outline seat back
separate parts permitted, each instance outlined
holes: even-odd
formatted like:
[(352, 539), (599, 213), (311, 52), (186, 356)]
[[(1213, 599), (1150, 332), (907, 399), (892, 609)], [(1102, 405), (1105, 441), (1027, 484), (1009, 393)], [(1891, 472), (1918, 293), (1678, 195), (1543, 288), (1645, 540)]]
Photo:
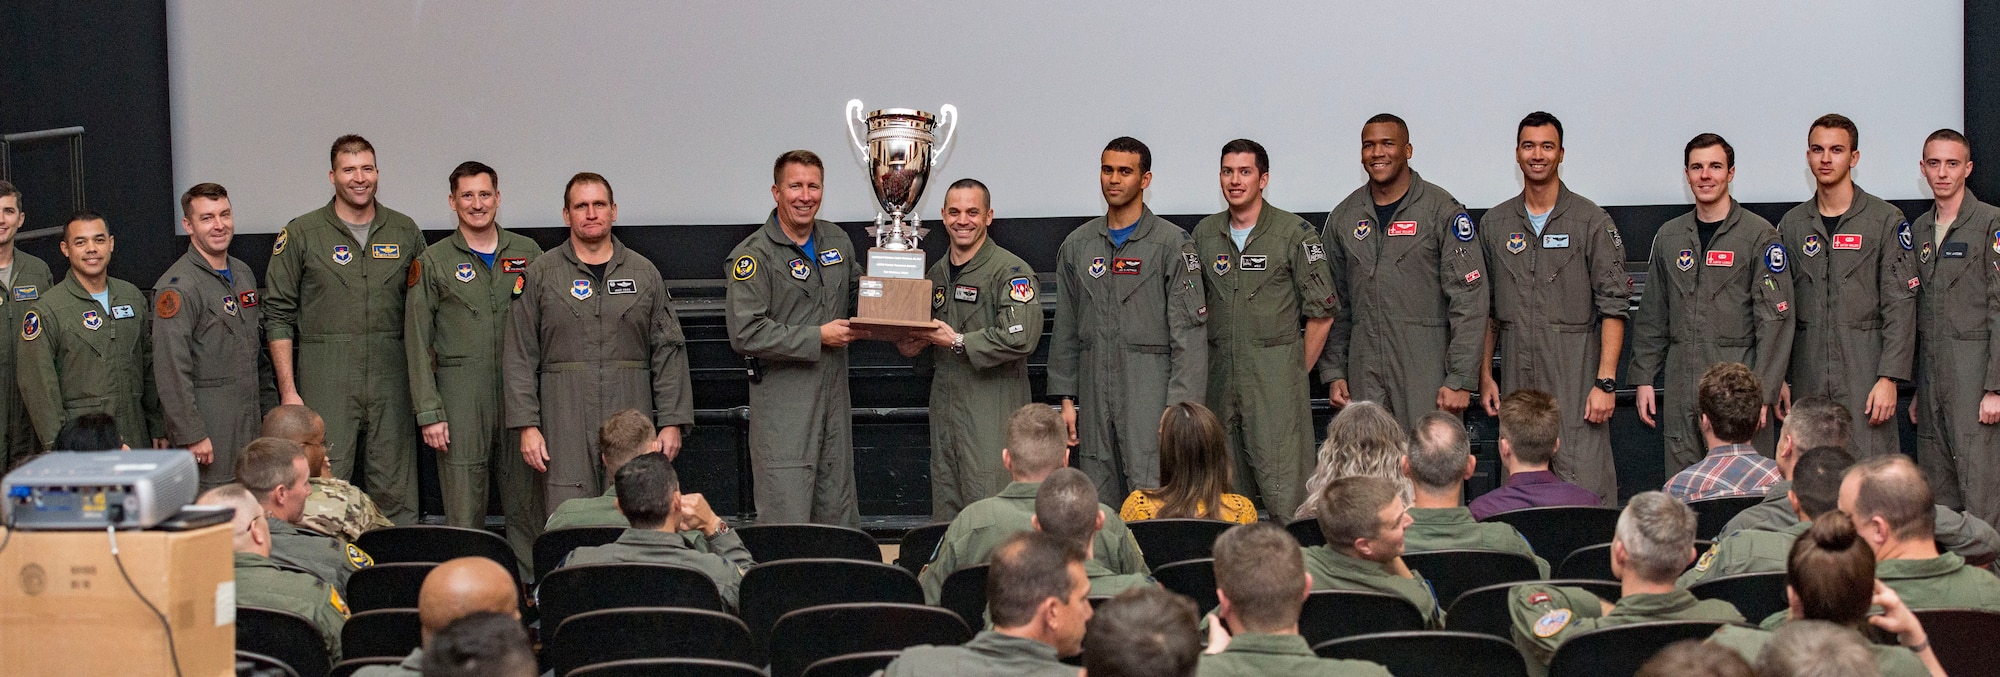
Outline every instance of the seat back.
[(532, 550), (534, 570), (538, 580), (545, 577), (556, 569), (570, 552), (578, 548), (613, 543), (626, 528), (611, 526), (586, 526), (564, 528), (544, 532), (536, 538)]
[(458, 557), (477, 556), (492, 559), (519, 579), (519, 561), (510, 545), (498, 535), (479, 529), (434, 525), (410, 525), (380, 528), (365, 532), (355, 541), (355, 545), (365, 551), (378, 563), (413, 562), (441, 563)]
[(313, 622), (299, 615), (279, 610), (245, 606), (238, 606), (236, 612), (236, 650), (269, 657), (285, 664), (300, 677), (319, 677), (326, 674), (331, 663), (324, 638)]
[(1630, 677), (1659, 650), (1674, 642), (1687, 639), (1703, 640), (1727, 623), (1719, 621), (1653, 621), (1602, 628), (1581, 632), (1565, 640), (1556, 650), (1550, 664), (1549, 677)]
[(745, 573), (739, 592), (740, 615), (751, 630), (758, 664), (762, 664), (770, 631), (780, 617), (794, 610), (829, 604), (867, 602), (924, 604), (923, 591), (915, 577), (899, 567), (878, 562), (815, 558), (785, 560), (756, 564)]
[(897, 651), (915, 645), (957, 645), (970, 640), (972, 633), (968, 624), (959, 621), (955, 614), (944, 609), (918, 604), (882, 603), (850, 603), (819, 606), (790, 612), (778, 620), (770, 635), (770, 664), (772, 677), (800, 677), (807, 667), (826, 658), (870, 651)]
[(1178, 561), (1153, 569), (1152, 575), (1165, 589), (1188, 597), (1196, 602), (1199, 613), (1206, 614), (1220, 604), (1216, 589), (1213, 558)]
[(1423, 630), (1425, 625), (1423, 615), (1416, 605), (1401, 596), (1369, 591), (1341, 590), (1315, 590), (1308, 595), (1302, 607), (1299, 622), (1299, 633), (1311, 645), (1354, 636), (1383, 632)]
[(260, 654), (240, 650), (235, 652), (235, 674), (244, 677), (298, 677), (297, 673), (286, 664), (278, 659)]
[(1532, 557), (1518, 553), (1492, 550), (1458, 549), (1403, 554), (1405, 565), (1423, 576), (1431, 585), (1440, 604), (1447, 603), (1465, 591), (1489, 585), (1512, 582), (1540, 580), (1541, 573)]
[(987, 608), (986, 587), (989, 565), (980, 564), (959, 569), (947, 576), (941, 587), (939, 606), (956, 613), (968, 628), (985, 628), (984, 616)]
[(1610, 542), (1614, 534), (1617, 519), (1620, 513), (1619, 509), (1596, 506), (1562, 506), (1520, 509), (1491, 515), (1480, 521), (1507, 523), (1520, 532), (1537, 554), (1545, 560), (1553, 562), (1563, 561), (1573, 551), (1591, 545)]
[[(328, 673), (328, 677), (349, 677), (363, 668), (373, 666), (392, 666), (400, 664), (404, 657), (366, 657), (364, 658), (350, 658), (335, 664)], [(239, 675), (243, 674), (239, 671)]]
[(349, 577), (345, 599), (351, 612), (398, 608), (416, 609), (423, 580), (438, 564), (429, 562), (396, 562), (377, 564), (354, 572)]
[(907, 570), (913, 575), (920, 574), (924, 566), (930, 562), (950, 525), (946, 523), (936, 523), (910, 529), (903, 535), (895, 563)]
[[(1509, 610), (1509, 590), (1520, 582), (1482, 586), (1462, 593), (1450, 603), (1446, 616), (1447, 627), (1452, 630), (1480, 633), (1502, 638), (1511, 638), (1512, 619)], [(1537, 583), (1585, 588), (1607, 601), (1616, 601), (1622, 592), (1621, 585), (1614, 581), (1569, 579), (1556, 579)]]
[(1718, 538), (1727, 523), (1740, 512), (1763, 501), (1765, 496), (1749, 496), (1705, 499), (1687, 502), (1687, 506), (1694, 511), (1697, 517), (1696, 539), (1711, 540)]
[(1218, 520), (1183, 518), (1157, 518), (1126, 523), (1128, 528), (1140, 547), (1149, 569), (1156, 570), (1169, 564), (1188, 560), (1212, 558), (1213, 545), (1216, 539), (1235, 524)]
[(713, 581), (704, 573), (690, 568), (660, 564), (628, 563), (580, 564), (557, 569), (546, 576), (539, 589), (538, 598), (543, 628), (558, 627), (570, 616), (592, 610), (637, 606), (658, 606), (691, 608), (722, 612), (726, 609)]
[(1299, 542), (1302, 547), (1311, 547), (1325, 545), (1325, 538), (1315, 518), (1308, 517), (1295, 520), (1287, 523), (1286, 528)]
[(584, 666), (630, 659), (653, 658), (702, 658), (752, 664), (751, 634), (743, 622), (727, 614), (710, 610), (662, 607), (623, 607), (584, 612), (570, 616), (554, 629), (546, 646), (547, 661), (556, 677), (562, 677)]
[(341, 636), (342, 658), (393, 657), (400, 659), (421, 645), (421, 623), (416, 608), (402, 609), (376, 609), (352, 614), (343, 625)]
[(871, 677), (877, 670), (882, 670), (900, 654), (900, 650), (862, 652), (822, 659), (811, 664), (802, 672), (802, 677)]
[(1321, 643), (1314, 646), (1314, 651), (1323, 658), (1367, 661), (1382, 665), (1395, 675), (1452, 675), (1466, 677), (1528, 677), (1525, 660), (1513, 643), (1486, 634), (1450, 631), (1399, 631), (1360, 635)]
[(569, 677), (766, 677), (766, 673), (760, 669), (746, 664), (708, 659), (682, 658), (652, 658), (614, 661), (586, 666), (571, 673)]
[(2000, 613), (1977, 609), (1954, 608), (1914, 610), (1914, 613), (1925, 629), (1936, 656), (1949, 675), (1969, 675), (1980, 674), (2000, 664), (2000, 643), (1994, 640), (2000, 637)]
[(1729, 575), (1702, 582), (1688, 588), (1689, 592), (1702, 599), (1717, 599), (1729, 602), (1747, 619), (1759, 620), (1789, 608), (1784, 571)]
[(1603, 580), (1618, 580), (1610, 567), (1610, 542), (1605, 542), (1580, 548), (1572, 552), (1557, 565), (1555, 573), (1557, 577), (1568, 579)]
[(879, 563), (883, 561), (881, 548), (868, 533), (852, 527), (818, 524), (755, 524), (734, 529), (756, 562), (763, 563), (802, 558), (825, 558), (855, 560)]

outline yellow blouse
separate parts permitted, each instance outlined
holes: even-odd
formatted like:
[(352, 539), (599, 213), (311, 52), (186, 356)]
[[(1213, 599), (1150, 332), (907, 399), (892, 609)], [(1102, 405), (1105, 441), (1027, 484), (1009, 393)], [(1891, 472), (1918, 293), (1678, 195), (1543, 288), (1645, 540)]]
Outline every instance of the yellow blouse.
[[(1249, 499), (1241, 495), (1230, 493), (1223, 493), (1220, 500), (1221, 508), (1219, 515), (1210, 513), (1206, 506), (1201, 506), (1200, 512), (1210, 519), (1216, 519), (1241, 524), (1247, 524), (1257, 521), (1257, 508)], [(1120, 518), (1127, 522), (1138, 521), (1155, 518), (1161, 505), (1152, 499), (1142, 490), (1135, 490), (1127, 497), (1120, 510)]]

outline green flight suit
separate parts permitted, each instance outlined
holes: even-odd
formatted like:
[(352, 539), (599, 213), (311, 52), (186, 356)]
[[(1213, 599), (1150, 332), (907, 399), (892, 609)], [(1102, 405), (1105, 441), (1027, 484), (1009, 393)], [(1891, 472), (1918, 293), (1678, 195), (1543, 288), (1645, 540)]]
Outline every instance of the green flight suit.
[(1878, 561), (1876, 567), (1876, 578), (1896, 591), (1910, 609), (1971, 608), (2000, 613), (2000, 578), (1988, 571), (1967, 565), (1962, 557), (1948, 552), (1934, 558), (1917, 560), (1895, 559)]
[(1112, 571), (1093, 558), (1084, 562), (1085, 570), (1089, 583), (1088, 596), (1114, 596), (1129, 589), (1145, 587), (1159, 587), (1157, 581), (1147, 574), (1141, 573), (1122, 574)]
[(344, 594), (352, 572), (374, 565), (373, 559), (355, 545), (343, 542), (336, 536), (301, 528), (275, 517), (265, 516), (272, 538), (271, 558), (281, 564), (304, 571)]
[(1485, 254), (1476, 242), (1476, 227), (1462, 204), (1442, 188), (1425, 181), (1412, 169), (1409, 187), (1388, 223), (1376, 223), (1376, 206), (1367, 185), (1357, 188), (1330, 211), (1320, 237), (1330, 249), (1328, 260), (1332, 283), (1342, 304), (1316, 368), (1322, 383), (1345, 379), (1353, 401), (1372, 400), (1387, 408), (1405, 429), (1411, 429), (1419, 418), (1435, 409), (1440, 387), (1471, 391), (1478, 388), (1478, 367), (1491, 301), (1484, 282)]
[(561, 504), (550, 514), (542, 532), (564, 528), (594, 526), (630, 527), (629, 521), (618, 508), (616, 501), (616, 488), (614, 483), (601, 496), (568, 499)]
[(2000, 426), (1979, 424), (1980, 403), (1985, 393), (2000, 390), (2000, 210), (1967, 193), (1941, 244), (1936, 241), (1936, 209), (1924, 212), (1911, 227), (1917, 243), (1919, 352), (1917, 376), (1918, 440), (1917, 460), (1925, 471), (1938, 503), (1961, 509), (1989, 523), (2000, 522), (2000, 460), (1993, 452), (2000, 447)]
[(1542, 578), (1546, 579), (1550, 574), (1550, 564), (1536, 555), (1524, 537), (1510, 525), (1498, 522), (1477, 522), (1467, 508), (1413, 508), (1407, 510), (1414, 521), (1405, 530), (1405, 553), (1414, 553), (1462, 549), (1490, 550), (1522, 554), (1533, 558)]
[(364, 666), (353, 672), (350, 677), (422, 677), (423, 649), (418, 647), (405, 656), (400, 663), (388, 665), (374, 665)]
[(965, 264), (954, 273), (948, 255), (934, 262), (926, 275), (933, 286), (931, 301), (933, 318), (944, 321), (964, 337), (962, 353), (933, 345), (920, 357), (932, 372), (929, 408), (932, 521), (950, 521), (969, 503), (993, 496), (1011, 480), (997, 452), (1006, 446), (1007, 425), (1012, 413), (1032, 400), (1027, 361), (1039, 344), (1044, 323), (1036, 272), (1019, 258), (988, 238)]
[[(1743, 657), (1746, 663), (1756, 666), (1758, 656), (1775, 635), (1772, 631), (1732, 626), (1719, 628), (1707, 641), (1713, 644), (1733, 650)], [(1907, 648), (1870, 643), (1869, 648), (1875, 657), (1880, 674), (1884, 677), (1928, 677), (1930, 673), (1917, 656)]]
[(1223, 652), (1200, 656), (1196, 677), (1263, 677), (1272, 676), (1297, 677), (1387, 677), (1391, 674), (1385, 667), (1368, 661), (1319, 658), (1304, 638), (1296, 634), (1282, 635), (1244, 633), (1232, 636)]
[(1423, 577), (1421, 572), (1412, 571), (1412, 578), (1405, 578), (1388, 572), (1382, 564), (1353, 557), (1324, 545), (1302, 548), (1305, 571), (1311, 575), (1313, 590), (1353, 590), (1384, 593), (1400, 596), (1412, 602), (1421, 613), (1428, 629), (1441, 629), (1444, 625), (1444, 611), (1431, 586)]
[(1561, 414), (1561, 452), (1553, 456), (1551, 470), (1561, 478), (1598, 495), (1604, 506), (1617, 506), (1618, 490), (1609, 421), (1593, 424), (1586, 420), (1587, 399), (1596, 388), (1602, 343), (1601, 320), (1628, 318), (1632, 282), (1625, 270), (1625, 252), (1617, 226), (1601, 207), (1559, 184), (1556, 200), (1542, 229), (1537, 233), (1529, 219), (1524, 195), (1518, 195), (1484, 213), (1478, 237), (1491, 274), (1491, 322), (1496, 334), (1495, 352), (1501, 359), (1494, 377), (1502, 394), (1529, 388), (1555, 395)]
[(750, 426), (749, 439), (755, 505), (759, 523), (816, 523), (859, 526), (854, 474), (847, 348), (822, 345), (819, 327), (834, 320), (853, 318), (863, 261), (847, 234), (831, 221), (815, 220), (811, 241), (815, 250), (810, 257), (785, 234), (774, 209), (762, 227), (739, 243), (729, 255), (726, 320), (731, 348), (758, 364), (749, 389)]
[(1096, 482), (1100, 497), (1127, 496), (1132, 490), (1159, 488), (1158, 426), (1166, 406), (1180, 402), (1201, 403), (1207, 390), (1208, 348), (1204, 327), (1207, 311), (1198, 258), (1190, 235), (1146, 208), (1136, 224), (1119, 224), (1133, 229), (1122, 246), (1113, 245), (1106, 217), (1095, 218), (1069, 233), (1057, 251), (1057, 299), (1047, 374), (1047, 395), (1053, 399), (1072, 398), (1078, 408), (1078, 466)]
[(341, 654), (341, 635), (349, 610), (340, 593), (312, 576), (280, 568), (272, 559), (254, 553), (237, 551), (233, 556), (236, 606), (254, 607), (294, 613), (312, 622), (322, 635), (328, 654), (338, 660)]
[(62, 427), (82, 414), (101, 412), (113, 416), (123, 442), (137, 449), (151, 446), (152, 439), (165, 434), (152, 365), (153, 358), (144, 297), (132, 283), (106, 277), (109, 309), (90, 296), (73, 275), (42, 294), (23, 315), (20, 345), (16, 346), (17, 373), (21, 396), (44, 450), (50, 448)]
[(598, 563), (646, 563), (675, 565), (700, 571), (713, 581), (728, 608), (733, 611), (737, 607), (742, 574), (756, 562), (735, 531), (724, 532), (711, 539), (702, 537), (698, 532), (691, 534), (629, 528), (614, 542), (606, 545), (581, 547), (573, 551), (563, 563), (562, 567)]
[(1727, 533), (1698, 558), (1694, 566), (1680, 576), (1676, 582), (1676, 587), (1685, 589), (1699, 583), (1730, 575), (1786, 571), (1791, 550), (1795, 541), (1811, 527), (1811, 522), (1799, 522), (1779, 530), (1752, 529)]
[[(23, 403), (18, 385), (16, 365), (18, 340), (0, 340), (0, 468), (12, 468), (17, 460), (42, 451), (42, 446)], [(30, 305), (55, 284), (49, 269), (41, 259), (16, 249), (11, 267), (11, 284), (0, 289), (0, 323), (0, 327), (17, 327), (21, 325), (23, 315)]]
[(1794, 294), (1797, 303), (1796, 330), (1787, 377), (1794, 401), (1815, 395), (1828, 397), (1845, 406), (1853, 417), (1850, 453), (1859, 458), (1900, 451), (1899, 431), (1895, 416), (1881, 425), (1870, 425), (1865, 405), (1870, 391), (1881, 376), (1909, 382), (1917, 343), (1916, 310), (1917, 279), (1913, 234), (1900, 209), (1856, 187), (1851, 204), (1829, 232), (1814, 200), (1807, 200), (1787, 212), (1776, 225), (1791, 259)]
[(1301, 318), (1329, 318), (1340, 304), (1327, 277), (1325, 248), (1311, 225), (1302, 218), (1263, 202), (1257, 219), (1240, 249), (1232, 237), (1229, 211), (1211, 215), (1198, 222), (1193, 234), (1202, 270), (1207, 309), (1208, 371), (1207, 403), (1222, 424), (1233, 453), (1233, 489), (1278, 515), (1292, 515), (1304, 498), (1304, 484), (1316, 465), (1310, 400), (1313, 396), (1300, 327)]
[(1623, 596), (1607, 614), (1603, 612), (1600, 598), (1583, 588), (1542, 584), (1523, 584), (1510, 589), (1513, 641), (1527, 658), (1531, 673), (1545, 674), (1550, 661), (1560, 645), (1570, 637), (1585, 631), (1650, 621), (1679, 620), (1704, 620), (1740, 623), (1745, 619), (1730, 603), (1720, 600), (1700, 600), (1684, 590), (1658, 594), (1633, 594)]
[[(1936, 543), (1959, 555), (1976, 566), (1983, 566), (2000, 558), (2000, 532), (1979, 518), (1939, 505), (1934, 507), (1936, 514), (1934, 532)], [(1726, 534), (1745, 529), (1777, 530), (1800, 523), (1786, 495), (1792, 490), (1789, 480), (1773, 483), (1763, 501), (1740, 512), (1727, 523), (1721, 533)]]
[(881, 677), (1077, 677), (1081, 668), (1060, 663), (1055, 647), (1038, 641), (1001, 634), (992, 630), (983, 630), (966, 643), (958, 646), (917, 645), (906, 649), (882, 671), (875, 674)]
[(244, 261), (228, 257), (229, 280), (214, 270), (197, 250), (192, 247), (155, 282), (156, 302), (150, 314), (154, 381), (158, 386), (168, 443), (181, 449), (207, 438), (213, 447), (213, 461), (200, 467), (200, 489), (205, 490), (235, 481), (234, 464), (237, 452), (260, 435), (263, 411), (277, 403), (263, 338), (262, 311), (255, 274)]
[(355, 482), (356, 458), (366, 455), (365, 486), (386, 517), (399, 525), (413, 524), (417, 517), (416, 450), (419, 440), (411, 411), (408, 372), (403, 338), (405, 294), (409, 263), (425, 250), (425, 239), (409, 216), (377, 204), (366, 242), (358, 242), (329, 204), (293, 219), (277, 236), (268, 268), (265, 316), (268, 341), (294, 340), (294, 384), (304, 403), (325, 419), (328, 462), (335, 477)]
[[(976, 501), (965, 508), (950, 524), (931, 560), (918, 577), (928, 603), (937, 605), (945, 578), (959, 569), (987, 563), (993, 550), (1013, 535), (1033, 529), (1034, 501), (1041, 482), (1016, 482), (1009, 484), (993, 497)], [(1093, 559), (1116, 574), (1150, 574), (1135, 538), (1114, 509), (1100, 504), (1100, 510), (1104, 515), (1104, 524), (1092, 539)]]
[[(1694, 211), (1669, 221), (1658, 230), (1652, 245), (1646, 285), (1630, 328), (1632, 352), (1627, 381), (1637, 385), (1652, 385), (1665, 372), (1665, 391), (1657, 400), (1659, 425), (1664, 438), (1665, 473), (1669, 477), (1704, 458), (1707, 449), (1699, 428), (1695, 395), (1700, 377), (1717, 362), (1745, 363), (1759, 378), (1767, 405), (1777, 403), (1795, 337), (1790, 258), (1773, 226), (1732, 199), (1730, 210), (1706, 247), (1700, 242)], [(1774, 454), (1769, 426), (1754, 439), (1761, 454)]]
[(505, 514), (507, 539), (521, 562), (532, 561), (532, 544), (547, 513), (541, 504), (535, 474), (521, 456), (518, 433), (508, 430), (503, 421), (501, 364), (507, 315), (517, 283), (541, 250), (532, 240), (495, 226), (498, 238), (491, 267), (472, 248), (459, 230), (417, 256), (407, 291), (404, 332), (413, 410), (418, 426), (447, 422), (450, 448), (438, 457), (439, 478), (447, 525), (484, 529), (490, 472)]
[(598, 446), (598, 431), (605, 419), (627, 408), (637, 409), (658, 427), (681, 426), (684, 437), (693, 422), (692, 390), (684, 337), (662, 276), (649, 260), (625, 247), (614, 237), (601, 280), (577, 256), (570, 240), (530, 263), (509, 313), (503, 358), (505, 425), (516, 436), (521, 428), (540, 427), (549, 457), (542, 481), (544, 509), (549, 511), (569, 499), (597, 495), (606, 486)]

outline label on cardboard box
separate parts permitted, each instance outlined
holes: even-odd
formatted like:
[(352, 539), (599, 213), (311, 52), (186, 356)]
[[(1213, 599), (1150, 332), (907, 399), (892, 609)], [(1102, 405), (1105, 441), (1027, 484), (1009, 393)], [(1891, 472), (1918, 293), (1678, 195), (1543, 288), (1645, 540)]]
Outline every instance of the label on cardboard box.
[(215, 626), (219, 627), (235, 623), (236, 607), (236, 584), (233, 580), (217, 582), (215, 596)]

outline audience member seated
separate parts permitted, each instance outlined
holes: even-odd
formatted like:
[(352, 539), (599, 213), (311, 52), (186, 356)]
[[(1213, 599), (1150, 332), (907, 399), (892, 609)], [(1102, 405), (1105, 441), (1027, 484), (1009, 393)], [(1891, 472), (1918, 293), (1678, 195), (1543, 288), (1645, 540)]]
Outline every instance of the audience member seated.
[(1643, 665), (1634, 677), (1757, 677), (1749, 663), (1735, 653), (1724, 648), (1695, 640), (1682, 640), (1669, 645), (1657, 653)]
[(1590, 491), (1561, 479), (1550, 469), (1554, 456), (1560, 453), (1561, 412), (1553, 395), (1538, 390), (1517, 390), (1503, 397), (1499, 409), (1499, 452), (1501, 464), (1506, 474), (1504, 485), (1473, 499), (1467, 507), (1475, 519), (1482, 520), (1498, 513), (1534, 507), (1601, 506), (1601, 499)]
[(1813, 518), (1836, 510), (1840, 485), (1853, 460), (1845, 451), (1834, 447), (1821, 447), (1799, 454), (1794, 464), (1794, 482), (1789, 483), (1788, 499), (1797, 516), (1794, 524), (1780, 529), (1753, 528), (1726, 534), (1697, 559), (1695, 566), (1680, 576), (1677, 582), (1678, 587), (1686, 588), (1701, 582), (1735, 574), (1784, 571), (1795, 541), (1811, 527)]
[(115, 420), (109, 413), (93, 412), (80, 415), (62, 426), (53, 441), (52, 450), (59, 451), (91, 452), (100, 451), (129, 450), (129, 446), (123, 442)]
[(988, 613), (994, 626), (975, 635), (969, 642), (958, 646), (920, 645), (906, 649), (884, 670), (885, 677), (1078, 677), (1079, 669), (1059, 662), (1060, 657), (1079, 654), (1092, 610), (1082, 550), (1053, 535), (1030, 531), (1011, 535), (991, 552), (988, 585)]
[[(1876, 563), (1871, 547), (1860, 538), (1851, 519), (1840, 511), (1828, 511), (1807, 524), (1810, 528), (1789, 547), (1786, 570), (1788, 611), (1781, 613), (1788, 626), (1800, 623), (1829, 623), (1855, 631), (1867, 631), (1872, 624), (1896, 635), (1901, 646), (1873, 646), (1870, 667), (1878, 666), (1884, 677), (1919, 677), (1932, 674), (1937, 663), (1921, 625), (1897, 595), (1875, 580)], [(1771, 631), (1731, 626), (1720, 629), (1708, 641), (1738, 651), (1746, 661), (1754, 661), (1773, 640)], [(1885, 610), (1880, 616), (1870, 616), (1871, 603)], [(1811, 463), (1813, 451), (1800, 464)], [(1939, 665), (1934, 674), (1944, 674)]]
[(1743, 623), (1744, 619), (1730, 603), (1718, 600), (1698, 600), (1689, 592), (1675, 588), (1675, 579), (1694, 558), (1695, 514), (1682, 503), (1662, 492), (1648, 491), (1633, 497), (1618, 519), (1611, 548), (1611, 567), (1621, 584), (1621, 599), (1613, 605), (1583, 588), (1542, 584), (1521, 584), (1510, 589), (1514, 641), (1535, 669), (1545, 668), (1562, 642), (1579, 632), (1647, 621), (1674, 620), (1712, 620)]
[(1897, 592), (1911, 609), (1971, 608), (2000, 612), (2000, 579), (1987, 571), (1969, 566), (1957, 553), (1939, 553), (1933, 536), (1935, 498), (1920, 469), (1904, 455), (1875, 456), (1852, 467), (1842, 481), (1838, 502), (1840, 510), (1852, 516), (1862, 538), (1872, 547), (1877, 561), (1875, 576)]
[(1415, 501), (1409, 512), (1412, 522), (1405, 534), (1405, 553), (1458, 549), (1481, 549), (1519, 553), (1533, 558), (1543, 579), (1549, 576), (1549, 564), (1535, 555), (1529, 543), (1512, 526), (1502, 523), (1483, 523), (1475, 521), (1470, 511), (1461, 505), (1465, 481), (1474, 474), (1476, 463), (1470, 452), (1470, 439), (1462, 420), (1455, 415), (1436, 410), (1417, 421), (1402, 469), (1414, 487)]
[(1279, 675), (1290, 677), (1387, 677), (1390, 673), (1381, 666), (1367, 661), (1320, 659), (1297, 630), (1303, 602), (1313, 588), (1312, 578), (1305, 570), (1298, 542), (1283, 528), (1266, 522), (1233, 527), (1215, 541), (1215, 575), (1219, 605), (1209, 627), (1210, 642), (1199, 668), (1200, 677)]
[(288, 440), (271, 437), (261, 437), (251, 442), (237, 455), (235, 473), (239, 483), (249, 490), (262, 507), (272, 538), (272, 558), (282, 564), (307, 571), (345, 594), (350, 573), (373, 564), (372, 559), (357, 546), (310, 529), (300, 529), (297, 525), (303, 519), (308, 488), (308, 462), (303, 446)]
[(1327, 544), (1302, 549), (1303, 565), (1314, 590), (1359, 590), (1399, 595), (1411, 601), (1418, 608), (1430, 628), (1442, 627), (1442, 608), (1423, 576), (1409, 569), (1401, 557), (1405, 547), (1405, 531), (1411, 522), (1400, 485), (1372, 475), (1355, 475), (1332, 480), (1323, 487), (1314, 502), (1321, 506), (1316, 519)]
[[(1825, 397), (1814, 396), (1795, 401), (1786, 415), (1777, 444), (1776, 462), (1783, 480), (1773, 484), (1764, 501), (1739, 513), (1724, 526), (1723, 534), (1754, 528), (1776, 531), (1798, 524), (1799, 519), (1787, 497), (1798, 458), (1803, 451), (1823, 446), (1848, 448), (1851, 437), (1851, 417), (1845, 407)], [(2000, 558), (2000, 531), (1979, 518), (1938, 505), (1934, 530), (1937, 543), (1964, 558), (1973, 566), (1984, 566)]]
[(1414, 501), (1413, 491), (1400, 469), (1400, 461), (1406, 452), (1407, 434), (1385, 408), (1371, 401), (1356, 401), (1342, 409), (1327, 425), (1327, 439), (1318, 447), (1315, 471), (1306, 483), (1306, 498), (1292, 518), (1301, 519), (1314, 516), (1318, 508), (1317, 497), (1324, 495), (1324, 488), (1335, 479), (1354, 476), (1367, 476), (1387, 480), (1396, 486), (1406, 505)]
[[(1012, 481), (996, 496), (972, 502), (952, 520), (929, 563), (918, 576), (928, 604), (938, 604), (945, 578), (959, 569), (986, 563), (995, 547), (1016, 534), (1033, 530), (1032, 522), (1039, 485), (1054, 471), (1068, 464), (1067, 429), (1059, 414), (1044, 404), (1028, 404), (1018, 409), (1010, 416), (1006, 448), (999, 453)], [(1105, 516), (1103, 528), (1093, 538), (1091, 552), (1100, 565), (1116, 574), (1149, 574), (1142, 552), (1122, 519), (1109, 506), (1099, 506)]]
[[(620, 468), (637, 456), (660, 451), (660, 444), (651, 418), (635, 409), (628, 409), (614, 414), (603, 423), (599, 431), (600, 458), (607, 476), (615, 476)], [(587, 526), (630, 526), (617, 507), (617, 487), (613, 482), (600, 497), (575, 498), (564, 501), (548, 518), (545, 530)]]
[(1755, 374), (1741, 363), (1717, 363), (1702, 376), (1697, 386), (1698, 424), (1709, 452), (1704, 459), (1674, 475), (1665, 486), (1666, 493), (1683, 502), (1705, 499), (1767, 495), (1771, 485), (1781, 479), (1775, 462), (1758, 454), (1750, 441), (1766, 423), (1766, 409), (1763, 403), (1763, 390)]
[(272, 538), (258, 502), (241, 484), (226, 484), (210, 490), (200, 497), (196, 504), (207, 506), (227, 506), (235, 510), (232, 526), (234, 557), (235, 604), (241, 606), (265, 608), (293, 613), (312, 621), (323, 637), (329, 656), (340, 656), (340, 635), (349, 611), (340, 593), (312, 576), (280, 568), (271, 558)]
[(1892, 674), (1879, 668), (1866, 640), (1853, 629), (1819, 621), (1805, 621), (1780, 629), (1758, 655), (1756, 667), (1759, 677), (1873, 677)]
[(451, 623), (432, 637), (421, 673), (427, 677), (534, 677), (539, 669), (531, 646), (519, 619), (505, 614), (480, 611)]
[(1147, 573), (1119, 574), (1108, 569), (1091, 557), (1094, 537), (1101, 529), (1105, 519), (1094, 483), (1080, 469), (1059, 468), (1040, 484), (1035, 501), (1035, 514), (1030, 520), (1036, 530), (1052, 535), (1083, 551), (1086, 558), (1084, 566), (1089, 583), (1089, 596), (1111, 596), (1136, 587), (1159, 587)]
[(1192, 600), (1156, 587), (1141, 587), (1125, 591), (1097, 608), (1088, 623), (1082, 644), (1085, 673), (1091, 677), (1194, 677), (1202, 650), (1197, 609)]
[(742, 575), (755, 562), (740, 538), (713, 511), (702, 494), (682, 494), (674, 467), (664, 454), (643, 454), (626, 463), (614, 476), (618, 507), (630, 525), (614, 543), (574, 549), (561, 566), (611, 562), (672, 564), (701, 571), (712, 579), (728, 608), (735, 609)]
[[(423, 642), (426, 647), (451, 623), (476, 613), (492, 613), (519, 619), (519, 598), (512, 575), (493, 560), (482, 557), (461, 557), (441, 563), (425, 577), (420, 590), (418, 607)], [(356, 672), (353, 677), (421, 677), (424, 663), (424, 648), (416, 648), (397, 666), (367, 666)]]
[(379, 510), (368, 494), (347, 481), (332, 476), (327, 460), (325, 423), (321, 415), (302, 405), (282, 405), (272, 409), (263, 419), (260, 436), (291, 440), (303, 448), (307, 457), (309, 493), (300, 525), (351, 543), (365, 531), (394, 525)]
[(1247, 497), (1229, 492), (1235, 465), (1221, 426), (1211, 411), (1200, 404), (1181, 402), (1169, 406), (1163, 413), (1159, 428), (1160, 488), (1134, 490), (1124, 501), (1119, 514), (1127, 522), (1156, 518), (1201, 518), (1243, 523), (1256, 522), (1258, 509)]

